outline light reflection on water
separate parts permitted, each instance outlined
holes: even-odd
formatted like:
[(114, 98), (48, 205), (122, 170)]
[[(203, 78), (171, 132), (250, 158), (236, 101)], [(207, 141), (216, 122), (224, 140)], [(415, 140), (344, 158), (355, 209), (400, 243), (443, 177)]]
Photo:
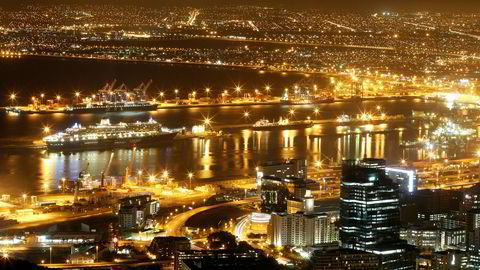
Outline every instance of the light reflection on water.
[[(166, 169), (175, 179), (186, 179), (189, 171), (195, 172), (195, 178), (216, 178), (252, 175), (257, 164), (269, 160), (278, 160), (292, 158), (305, 158), (312, 164), (317, 161), (327, 164), (340, 161), (344, 158), (378, 157), (387, 159), (391, 163), (399, 162), (403, 158), (411, 160), (427, 159), (430, 152), (413, 149), (402, 150), (398, 144), (403, 140), (411, 140), (426, 135), (429, 129), (424, 127), (420, 128), (408, 121), (397, 121), (380, 124), (350, 124), (324, 123), (302, 130), (272, 130), (268, 131), (236, 130), (229, 131), (231, 136), (219, 138), (180, 140), (170, 145), (152, 148), (122, 149), (111, 151), (89, 151), (68, 154), (56, 153), (27, 149), (0, 154), (0, 191), (6, 193), (17, 193), (43, 191), (46, 183), (50, 190), (61, 184), (61, 177), (76, 179), (80, 171), (86, 169), (88, 163), (88, 172), (97, 179), (112, 159), (106, 175), (123, 176), (127, 167), (130, 172), (141, 170), (148, 174), (159, 173)], [(206, 115), (215, 116), (214, 120), (220, 125), (230, 124), (237, 125), (246, 123), (241, 116), (245, 108), (221, 107), (216, 109), (174, 110), (157, 111), (150, 113), (136, 113), (106, 114), (112, 122), (146, 120), (151, 116), (168, 127), (190, 126), (197, 123)], [(79, 122), (85, 125), (98, 122), (102, 115), (88, 115), (21, 116), (13, 120), (8, 118), (8, 127), (25, 140), (34, 140), (39, 132), (36, 127), (44, 123), (52, 123), (57, 130)], [(253, 116), (251, 122), (268, 115), (271, 120), (287, 113), (289, 108), (284, 106), (277, 107), (260, 106), (250, 110)], [(318, 119), (324, 119), (329, 115), (334, 117), (339, 114), (358, 112), (357, 108), (348, 104), (342, 105), (335, 104), (326, 107)], [(312, 107), (296, 108), (296, 118), (303, 119), (312, 113)], [(402, 102), (397, 107), (391, 106), (393, 114), (411, 110)], [(437, 155), (442, 157), (463, 154), (445, 150)], [(363, 107), (375, 105), (377, 103), (364, 103)]]
[(323, 128), (317, 127), (301, 130), (261, 131), (241, 130), (233, 133), (231, 137), (187, 140), (177, 141), (171, 146), (152, 148), (124, 149), (109, 151), (88, 151), (70, 154), (56, 153), (46, 153), (41, 157), (40, 175), (42, 179), (41, 184), (48, 183), (49, 187), (53, 188), (61, 184), (61, 178), (75, 179), (82, 170), (88, 170), (94, 177), (98, 177), (106, 168), (111, 157), (112, 160), (107, 172), (113, 176), (122, 176), (128, 166), (128, 172), (135, 172), (139, 170), (149, 174), (153, 174), (166, 170), (179, 179), (183, 179), (188, 171), (194, 171), (197, 178), (211, 178), (216, 177), (246, 175), (252, 172), (253, 165), (260, 161), (293, 158), (306, 158), (312, 162), (320, 161), (339, 162), (342, 158), (385, 157), (385, 146), (387, 136), (396, 137), (393, 132), (382, 129), (375, 133), (363, 132), (359, 133), (320, 135)]

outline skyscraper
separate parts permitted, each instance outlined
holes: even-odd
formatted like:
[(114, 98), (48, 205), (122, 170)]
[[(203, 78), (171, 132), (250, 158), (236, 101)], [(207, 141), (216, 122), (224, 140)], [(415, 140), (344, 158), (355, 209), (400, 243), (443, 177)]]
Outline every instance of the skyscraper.
[(342, 169), (341, 189), (340, 232), (340, 239), (343, 247), (361, 250), (365, 250), (375, 245), (391, 241), (395, 241), (399, 239), (399, 226), (400, 222), (399, 203), (399, 194), (398, 185), (395, 185), (385, 174), (385, 161), (376, 159), (365, 159), (363, 160), (348, 160), (344, 162)]
[(415, 269), (415, 250), (400, 239), (399, 186), (385, 175), (385, 160), (377, 159), (364, 159), (362, 160), (345, 160), (342, 167), (341, 189), (340, 228), (339, 236), (342, 247), (370, 252), (379, 255), (381, 263), (381, 269)]

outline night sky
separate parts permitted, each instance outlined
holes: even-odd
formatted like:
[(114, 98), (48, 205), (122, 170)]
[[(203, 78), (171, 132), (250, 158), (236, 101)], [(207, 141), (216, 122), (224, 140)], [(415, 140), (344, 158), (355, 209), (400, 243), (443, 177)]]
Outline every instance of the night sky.
[(474, 13), (480, 11), (480, 0), (0, 0), (0, 6), (12, 8), (27, 4), (111, 4), (122, 5), (126, 4), (137, 5), (145, 5), (157, 7), (172, 5), (184, 5), (200, 7), (206, 7), (224, 5), (252, 5), (273, 6), (277, 7), (282, 6), (290, 8), (315, 8), (327, 10), (368, 12), (385, 10), (398, 11), (469, 11)]

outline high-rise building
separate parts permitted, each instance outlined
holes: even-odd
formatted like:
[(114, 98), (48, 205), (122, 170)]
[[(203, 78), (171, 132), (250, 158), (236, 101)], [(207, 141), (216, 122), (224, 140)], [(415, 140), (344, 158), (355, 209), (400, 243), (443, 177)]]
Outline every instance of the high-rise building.
[(340, 192), (340, 241), (342, 247), (374, 253), (380, 257), (380, 269), (415, 269), (416, 249), (400, 239), (400, 211), (399, 186), (386, 176), (385, 169), (385, 160), (377, 159), (364, 159), (362, 160), (347, 160), (343, 162)]
[(475, 253), (476, 254), (480, 254), (480, 209), (472, 209), (468, 211), (467, 210), (466, 223), (466, 248), (467, 252)]
[(399, 185), (400, 192), (403, 193), (412, 193), (416, 191), (417, 189), (417, 185), (416, 174), (415, 169), (402, 168), (392, 167), (386, 167), (386, 173), (389, 178), (393, 180), (393, 182)]
[(365, 159), (363, 160), (350, 160), (344, 161), (342, 169), (341, 188), (340, 201), (341, 199), (340, 220), (340, 240), (343, 247), (361, 250), (366, 250), (378, 244), (391, 241), (398, 241), (400, 228), (399, 197), (398, 185), (394, 184), (385, 174), (385, 161), (377, 159)]
[(272, 214), (268, 228), (268, 238), (270, 243), (275, 246), (311, 246), (321, 244), (336, 242), (338, 241), (338, 229), (336, 225), (336, 222), (338, 218), (338, 212), (334, 212), (317, 214), (305, 214), (301, 212), (298, 212), (294, 214), (287, 214), (283, 213), (279, 214)]

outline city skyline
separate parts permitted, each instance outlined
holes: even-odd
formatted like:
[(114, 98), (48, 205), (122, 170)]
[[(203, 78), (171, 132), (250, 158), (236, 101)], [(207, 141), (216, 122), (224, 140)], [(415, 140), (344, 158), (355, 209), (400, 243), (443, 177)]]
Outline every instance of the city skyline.
[(0, 2), (0, 259), (1, 269), (100, 269), (121, 268), (187, 270), (193, 269), (338, 270), (480, 270), (480, 107), (480, 4), (472, 1), (397, 1), (365, 0), (288, 1), (188, 0), (184, 1), (122, 0), (63, 0), (7, 1)]

